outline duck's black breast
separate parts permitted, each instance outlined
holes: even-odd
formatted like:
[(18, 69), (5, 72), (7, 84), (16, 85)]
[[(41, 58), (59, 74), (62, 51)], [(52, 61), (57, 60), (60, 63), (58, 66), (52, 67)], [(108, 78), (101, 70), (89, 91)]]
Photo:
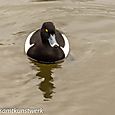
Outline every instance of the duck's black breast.
[[(48, 62), (54, 62), (60, 60), (62, 60), (64, 58), (64, 54), (61, 48), (57, 46), (53, 47), (49, 46), (51, 45), (46, 45), (42, 43), (41, 35), (40, 34), (40, 30), (36, 31), (32, 36), (30, 42), (30, 44), (34, 44), (28, 51), (27, 55), (30, 57), (39, 61)], [(64, 41), (59, 31), (56, 31), (56, 39), (59, 44), (63, 47), (64, 45)]]

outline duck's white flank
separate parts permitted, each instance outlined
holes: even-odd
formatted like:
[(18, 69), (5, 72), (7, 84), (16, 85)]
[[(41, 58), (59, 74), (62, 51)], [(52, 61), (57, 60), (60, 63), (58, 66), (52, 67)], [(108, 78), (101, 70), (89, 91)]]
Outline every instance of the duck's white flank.
[(65, 45), (66, 46), (60, 48), (63, 50), (63, 51), (65, 55), (66, 58), (69, 52), (69, 42), (67, 38), (63, 33), (62, 35), (64, 39)]
[(28, 50), (35, 44), (30, 44), (30, 40), (32, 36), (35, 32), (34, 30), (32, 33), (30, 33), (25, 42), (25, 52), (27, 55)]

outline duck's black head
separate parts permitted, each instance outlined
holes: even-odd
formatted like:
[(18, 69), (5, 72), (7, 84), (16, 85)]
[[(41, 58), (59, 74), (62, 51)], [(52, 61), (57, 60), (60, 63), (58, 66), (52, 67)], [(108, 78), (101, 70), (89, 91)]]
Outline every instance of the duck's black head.
[(52, 47), (54, 47), (56, 44), (58, 47), (58, 44), (55, 38), (55, 25), (51, 22), (47, 22), (43, 23), (41, 30), (41, 34), (42, 42), (45, 44), (47, 44), (51, 46)]

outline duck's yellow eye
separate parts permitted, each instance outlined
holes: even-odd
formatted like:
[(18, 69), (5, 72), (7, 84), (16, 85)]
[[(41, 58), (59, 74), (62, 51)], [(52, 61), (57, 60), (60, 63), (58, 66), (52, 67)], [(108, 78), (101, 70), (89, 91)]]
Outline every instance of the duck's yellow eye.
[(48, 29), (45, 29), (46, 32), (48, 32)]

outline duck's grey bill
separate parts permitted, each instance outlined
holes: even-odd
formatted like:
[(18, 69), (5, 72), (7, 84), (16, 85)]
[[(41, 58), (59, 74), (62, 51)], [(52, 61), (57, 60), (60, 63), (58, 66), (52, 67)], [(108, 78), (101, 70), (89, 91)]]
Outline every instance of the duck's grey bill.
[(59, 45), (56, 40), (55, 35), (54, 33), (54, 35), (50, 35), (50, 37), (48, 39), (50, 46), (53, 47), (56, 45), (59, 46)]

